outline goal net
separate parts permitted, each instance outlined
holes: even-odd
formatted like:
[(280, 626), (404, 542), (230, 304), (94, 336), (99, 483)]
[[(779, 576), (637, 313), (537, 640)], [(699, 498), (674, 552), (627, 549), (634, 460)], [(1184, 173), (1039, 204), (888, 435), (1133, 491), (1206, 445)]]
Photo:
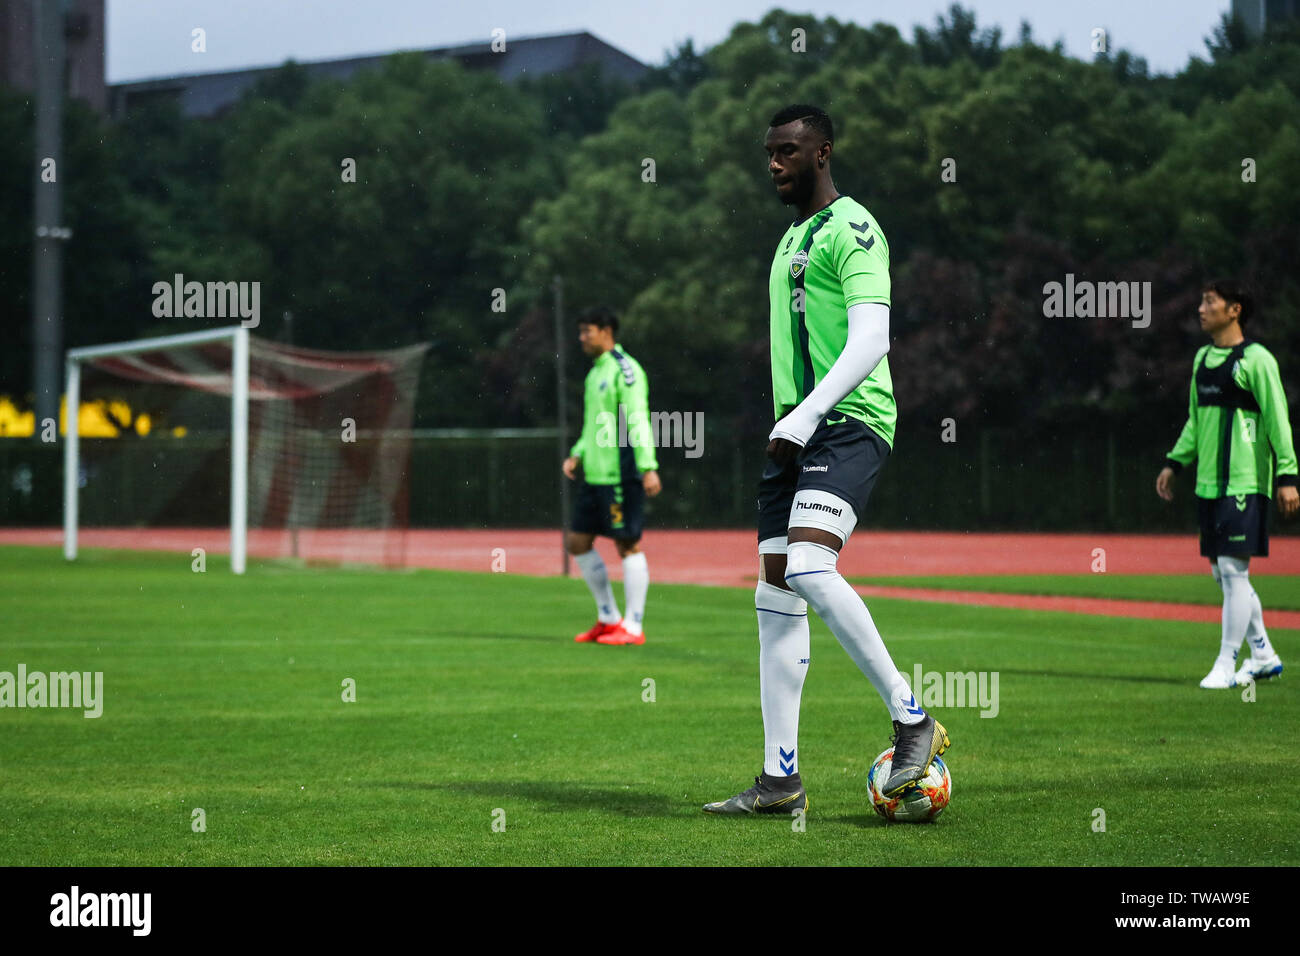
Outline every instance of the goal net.
[(242, 574), (246, 554), (392, 565), (404, 564), (409, 510), (410, 431), (420, 366), (428, 344), (375, 352), (332, 352), (295, 347), (260, 339), (239, 327), (68, 351), (67, 407), (80, 413), (65, 416), (65, 556), (76, 557), (78, 528), (158, 529), (157, 542), (171, 541), (162, 529), (230, 528), (231, 569)]

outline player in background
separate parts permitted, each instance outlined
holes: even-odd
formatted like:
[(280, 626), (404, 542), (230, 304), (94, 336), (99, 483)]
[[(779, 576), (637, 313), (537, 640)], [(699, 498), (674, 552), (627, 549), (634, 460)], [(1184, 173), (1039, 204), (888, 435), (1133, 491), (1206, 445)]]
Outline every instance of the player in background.
[[(1210, 560), (1212, 575), (1223, 591), (1222, 634), (1218, 658), (1200, 686), (1207, 689), (1224, 689), (1281, 674), (1283, 666), (1265, 631), (1261, 603), (1248, 578), (1250, 556), (1268, 556), (1268, 509), (1276, 473), (1278, 509), (1288, 519), (1300, 508), (1297, 468), (1286, 399), (1275, 358), (1263, 345), (1246, 338), (1242, 329), (1254, 310), (1251, 296), (1237, 281), (1219, 280), (1205, 286), (1199, 311), (1201, 327), (1213, 341), (1199, 350), (1194, 360), (1187, 421), (1156, 482), (1158, 496), (1170, 502), (1176, 472), (1197, 460), (1196, 486), (1201, 554)], [(1251, 657), (1234, 675), (1234, 666), (1243, 638), (1250, 643)]]
[(884, 792), (892, 796), (920, 778), (949, 743), (945, 729), (919, 706), (905, 679), (896, 668), (864, 602), (836, 569), (839, 552), (861, 517), (878, 474), (893, 445), (896, 411), (888, 362), (890, 289), (888, 244), (877, 222), (861, 204), (837, 192), (830, 175), (833, 125), (822, 109), (796, 104), (773, 116), (765, 140), (769, 171), (781, 202), (796, 207), (797, 217), (777, 245), (769, 276), (772, 375), (776, 425), (769, 437), (767, 464), (759, 484), (758, 515), (759, 582), (755, 594), (759, 636), (759, 680), (765, 739), (764, 768), (751, 789), (703, 808), (710, 813), (790, 813), (808, 807), (798, 767), (797, 737), (801, 693), (811, 656), (807, 608), (815, 610), (880, 695), (893, 722), (895, 754)]
[[(656, 496), (661, 488), (648, 407), (648, 385), (642, 367), (615, 342), (619, 318), (608, 308), (595, 308), (583, 313), (578, 319), (579, 339), (584, 352), (595, 361), (585, 380), (583, 431), (563, 465), (564, 477), (578, 481), (578, 494), (566, 546), (576, 561), (597, 605), (597, 623), (589, 630), (576, 636), (575, 641), (616, 645), (645, 643), (643, 620), (649, 582), (647, 558), (640, 550), (645, 496)], [(626, 616), (620, 616), (605, 564), (593, 545), (596, 534), (612, 537), (623, 563)]]

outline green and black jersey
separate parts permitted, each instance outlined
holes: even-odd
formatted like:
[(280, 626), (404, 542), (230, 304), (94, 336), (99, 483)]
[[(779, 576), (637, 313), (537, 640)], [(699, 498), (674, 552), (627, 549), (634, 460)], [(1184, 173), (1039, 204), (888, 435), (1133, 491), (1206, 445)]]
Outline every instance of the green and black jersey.
[[(880, 226), (863, 206), (848, 196), (840, 196), (819, 212), (791, 225), (776, 248), (769, 279), (771, 349), (774, 413), (778, 421), (807, 397), (842, 353), (847, 340), (849, 307), (862, 303), (890, 304), (889, 247)], [(882, 360), (870, 376), (835, 406), (833, 411), (863, 421), (892, 447), (897, 415), (887, 357)]]
[(584, 422), (581, 437), (572, 447), (571, 455), (581, 459), (584, 479), (588, 484), (603, 485), (617, 484), (638, 478), (638, 474), (658, 469), (654, 439), (648, 407), (648, 386), (644, 372), (638, 362), (617, 345), (596, 359), (585, 380), (584, 399)]
[(1189, 398), (1189, 417), (1167, 461), (1176, 470), (1197, 460), (1196, 496), (1209, 499), (1252, 494), (1272, 496), (1275, 473), (1279, 485), (1297, 485), (1297, 465), (1287, 407), (1276, 360), (1262, 344), (1247, 340), (1234, 347), (1203, 346), (1196, 355)]

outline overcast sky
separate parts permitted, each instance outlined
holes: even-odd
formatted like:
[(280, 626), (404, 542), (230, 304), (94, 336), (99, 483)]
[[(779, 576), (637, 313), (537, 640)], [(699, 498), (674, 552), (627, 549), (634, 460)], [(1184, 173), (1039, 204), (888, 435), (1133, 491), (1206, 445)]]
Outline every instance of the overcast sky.
[[(947, 10), (952, 0), (908, 0), (774, 4), (736, 0), (661, 0), (655, 4), (603, 0), (479, 0), (470, 4), (428, 0), (107, 0), (107, 76), (110, 83), (150, 77), (278, 64), (291, 57), (301, 61), (486, 41), (494, 28), (503, 28), (508, 38), (586, 30), (647, 64), (660, 64), (666, 52), (691, 37), (698, 51), (722, 41), (736, 22), (757, 20), (772, 6), (866, 24), (882, 20), (895, 24), (909, 40), (913, 24), (933, 25), (936, 15)], [(1146, 59), (1153, 72), (1177, 72), (1191, 56), (1205, 57), (1203, 40), (1230, 6), (1228, 0), (964, 0), (982, 26), (1000, 25), (1006, 41), (1015, 41), (1021, 19), (1029, 20), (1040, 43), (1061, 39), (1070, 54), (1089, 59), (1093, 28), (1106, 28), (1112, 50), (1120, 46)], [(196, 26), (206, 30), (206, 53), (191, 52), (191, 32)]]

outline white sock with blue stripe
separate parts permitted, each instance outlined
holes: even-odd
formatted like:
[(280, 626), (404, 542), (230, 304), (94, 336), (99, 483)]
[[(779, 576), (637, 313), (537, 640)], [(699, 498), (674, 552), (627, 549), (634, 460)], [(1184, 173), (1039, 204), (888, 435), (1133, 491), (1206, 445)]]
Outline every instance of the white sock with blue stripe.
[(806, 602), (794, 593), (760, 580), (755, 591), (755, 604), (758, 621), (760, 648), (760, 692), (765, 738), (764, 772), (773, 776), (788, 776), (798, 772), (797, 741), (801, 694), (810, 658), (810, 641)]
[(829, 547), (809, 542), (793, 542), (787, 548), (786, 583), (801, 595), (823, 620), (886, 703), (892, 719), (907, 725), (918, 722), (926, 717), (905, 679), (896, 668), (864, 602), (837, 570), (838, 553)]
[[(1269, 660), (1276, 654), (1263, 623), (1262, 607), (1257, 593), (1250, 582), (1248, 571), (1249, 565), (1246, 559), (1222, 557), (1211, 566), (1213, 576), (1225, 595), (1223, 619), (1224, 636), (1221, 658), (1235, 634), (1241, 607), (1249, 607), (1249, 616), (1244, 635), (1256, 660)], [(1231, 647), (1234, 657), (1241, 644), (1239, 640)], [(1234, 612), (1229, 614), (1229, 602), (1234, 602)], [(1229, 567), (1229, 574), (1225, 576), (1223, 568), (1226, 563)], [(1233, 631), (1229, 632), (1230, 617)]]
[(1257, 593), (1251, 586), (1251, 593), (1252, 614), (1246, 634), (1246, 638), (1251, 647), (1252, 656), (1257, 660), (1268, 660), (1276, 655), (1263, 623), (1262, 606)]

